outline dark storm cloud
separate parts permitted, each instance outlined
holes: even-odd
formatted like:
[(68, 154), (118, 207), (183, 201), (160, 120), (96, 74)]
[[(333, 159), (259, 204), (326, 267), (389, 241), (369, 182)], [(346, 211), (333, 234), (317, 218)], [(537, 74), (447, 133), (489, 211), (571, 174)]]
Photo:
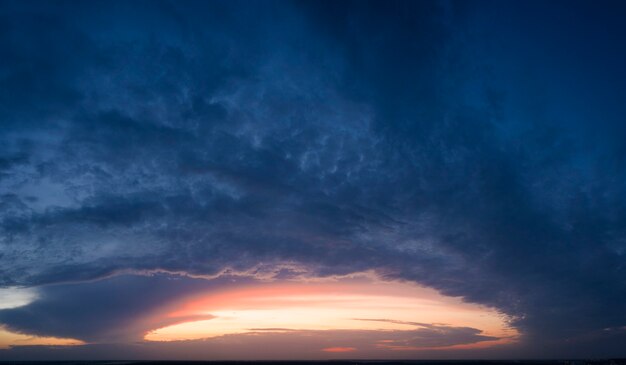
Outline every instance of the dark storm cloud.
[(27, 305), (16, 308), (0, 310), (0, 321), (7, 329), (39, 336), (55, 336), (93, 342), (112, 341), (119, 342), (140, 340), (147, 331), (184, 321), (208, 319), (213, 317), (189, 317), (170, 319), (163, 315), (164, 308), (199, 291), (209, 292), (224, 283), (224, 278), (211, 281), (183, 277), (158, 275), (149, 277), (124, 275), (100, 281), (74, 284), (63, 284), (46, 287), (39, 292), (37, 300)]
[[(318, 2), (278, 3), (174, 2), (88, 3), (3, 2), (0, 8), (0, 208), (0, 283), (5, 286), (46, 284), (96, 279), (127, 270), (162, 270), (212, 276), (228, 268), (241, 271), (286, 262), (306, 267), (314, 275), (341, 274), (373, 269), (386, 278), (412, 280), (467, 300), (493, 306), (514, 317), (528, 344), (545, 343), (557, 354), (562, 340), (593, 351), (623, 339), (626, 322), (626, 205), (623, 113), (624, 79), (624, 47), (619, 37), (621, 7), (613, 2), (591, 9), (589, 4), (573, 4), (562, 14), (558, 4), (525, 4), (418, 2)], [(17, 312), (4, 312), (2, 322), (22, 331), (36, 330)], [(34, 304), (41, 316), (60, 315), (46, 299), (55, 297), (53, 285), (45, 298)], [(45, 334), (88, 333), (93, 327), (75, 329), (51, 325)]]

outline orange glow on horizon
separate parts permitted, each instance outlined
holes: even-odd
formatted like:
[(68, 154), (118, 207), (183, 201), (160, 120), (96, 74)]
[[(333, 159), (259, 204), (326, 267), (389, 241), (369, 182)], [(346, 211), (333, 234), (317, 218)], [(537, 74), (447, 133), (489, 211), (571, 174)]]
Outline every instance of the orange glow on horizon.
[(15, 346), (37, 345), (54, 346), (68, 346), (83, 345), (85, 342), (74, 339), (50, 337), (43, 337), (21, 334), (9, 331), (1, 327), (0, 328), (0, 349), (6, 349)]
[[(496, 341), (487, 341), (464, 345), (450, 346), (446, 348), (478, 348), (513, 342), (518, 335), (517, 331), (508, 326), (505, 317), (493, 309), (462, 302), (459, 298), (445, 297), (434, 290), (407, 283), (374, 281), (370, 278), (361, 277), (309, 282), (279, 282), (261, 283), (188, 298), (171, 309), (166, 315), (173, 324), (148, 332), (144, 338), (148, 341), (174, 341), (203, 339), (236, 334), (299, 331), (349, 330), (378, 331), (407, 331), (417, 328), (414, 322), (461, 327), (471, 327), (481, 330), (483, 335), (497, 337)], [(185, 321), (176, 319), (192, 318), (204, 315), (211, 319)], [(380, 344), (376, 347), (395, 350), (394, 346)], [(336, 349), (352, 347), (329, 347), (325, 349)]]
[(356, 348), (352, 347), (331, 347), (329, 348), (325, 348), (321, 351), (333, 353), (352, 352), (356, 351)]

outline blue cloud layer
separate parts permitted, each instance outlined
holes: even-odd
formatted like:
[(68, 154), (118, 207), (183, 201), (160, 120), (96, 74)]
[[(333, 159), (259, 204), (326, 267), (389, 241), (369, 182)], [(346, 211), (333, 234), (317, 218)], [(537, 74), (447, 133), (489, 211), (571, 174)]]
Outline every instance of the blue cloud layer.
[[(384, 277), (415, 281), (470, 301), (495, 307), (512, 316), (534, 354), (565, 354), (574, 342), (589, 352), (619, 350), (626, 318), (625, 152), (623, 145), (624, 47), (621, 41), (623, 6), (608, 1), (605, 8), (586, 4), (526, 4), (418, 2), (375, 3), (290, 2), (189, 2), (183, 4), (170, 2), (96, 3), (1, 3), (0, 22), (0, 284), (28, 286), (92, 280), (131, 270), (184, 272), (193, 275), (215, 275), (226, 269), (245, 271), (261, 265), (296, 264), (319, 276), (374, 270)], [(18, 320), (19, 312), (3, 312), (2, 322)], [(47, 333), (61, 335), (70, 329), (52, 326)]]

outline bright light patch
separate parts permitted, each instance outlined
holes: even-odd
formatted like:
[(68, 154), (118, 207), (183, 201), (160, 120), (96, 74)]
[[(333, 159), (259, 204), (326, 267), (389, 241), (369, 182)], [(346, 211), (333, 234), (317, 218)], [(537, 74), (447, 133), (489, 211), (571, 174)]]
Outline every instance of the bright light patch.
[(271, 283), (239, 288), (210, 295), (198, 296), (182, 303), (168, 314), (168, 318), (213, 315), (212, 319), (186, 322), (160, 328), (148, 333), (144, 339), (151, 341), (168, 341), (201, 339), (233, 334), (279, 332), (314, 330), (408, 331), (415, 328), (415, 322), (474, 328), (482, 330), (483, 335), (511, 339), (518, 333), (507, 325), (506, 318), (495, 310), (477, 305), (463, 303), (460, 299), (443, 296), (434, 290), (399, 282), (377, 282), (361, 278), (326, 282), (288, 283)]
[(36, 291), (31, 288), (7, 287), (9, 288), (0, 288), (0, 309), (5, 309), (14, 308), (26, 305), (34, 301), (37, 297)]

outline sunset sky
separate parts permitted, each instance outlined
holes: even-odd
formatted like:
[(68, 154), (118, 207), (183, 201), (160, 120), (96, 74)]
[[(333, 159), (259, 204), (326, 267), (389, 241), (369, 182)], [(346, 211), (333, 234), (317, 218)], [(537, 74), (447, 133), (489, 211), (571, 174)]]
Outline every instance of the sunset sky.
[(626, 3), (622, 1), (334, 1), (328, 0), (86, 1), (0, 0), (0, 360), (129, 359), (231, 360), (240, 359), (429, 359), (626, 357)]

